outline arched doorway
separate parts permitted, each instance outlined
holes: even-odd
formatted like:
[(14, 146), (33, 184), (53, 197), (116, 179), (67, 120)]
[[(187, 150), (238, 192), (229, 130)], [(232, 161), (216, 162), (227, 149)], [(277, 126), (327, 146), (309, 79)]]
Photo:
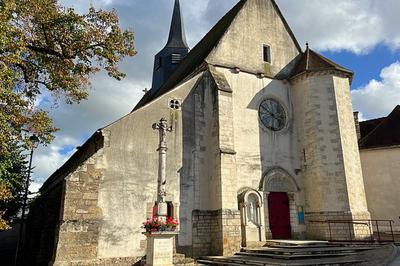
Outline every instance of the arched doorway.
[(241, 217), (241, 226), (242, 246), (247, 246), (252, 243), (265, 241), (265, 232), (263, 224), (264, 217), (263, 206), (262, 194), (255, 190), (250, 188), (246, 188), (239, 191), (238, 196), (238, 200)]
[(260, 185), (260, 186), (264, 192), (264, 197), (266, 202), (265, 207), (265, 214), (267, 237), (274, 239), (292, 239), (292, 234), (294, 221), (291, 220), (291, 217), (296, 217), (297, 213), (295, 199), (295, 195), (299, 190), (299, 188), (291, 175), (286, 171), (280, 168), (271, 168), (264, 176)]

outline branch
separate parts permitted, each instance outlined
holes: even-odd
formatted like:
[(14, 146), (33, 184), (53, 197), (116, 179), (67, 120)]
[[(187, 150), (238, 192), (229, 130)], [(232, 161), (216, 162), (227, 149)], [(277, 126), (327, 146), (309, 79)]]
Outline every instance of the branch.
[(65, 58), (62, 54), (58, 52), (53, 50), (54, 49), (45, 48), (32, 45), (27, 45), (26, 47), (31, 50), (36, 52), (44, 54), (53, 55), (58, 57), (62, 59), (66, 59)]

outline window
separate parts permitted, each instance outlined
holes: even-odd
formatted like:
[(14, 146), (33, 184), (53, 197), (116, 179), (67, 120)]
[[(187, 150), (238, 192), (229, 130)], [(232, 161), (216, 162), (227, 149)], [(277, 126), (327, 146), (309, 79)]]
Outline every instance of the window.
[(157, 70), (161, 68), (162, 64), (162, 58), (161, 57), (157, 57), (155, 61), (155, 69)]
[(258, 211), (258, 199), (256, 195), (255, 194), (251, 194), (248, 196), (247, 211), (247, 215), (248, 221), (253, 223), (253, 224), (257, 225), (259, 224)]
[(176, 110), (180, 110), (181, 106), (181, 104), (179, 100), (175, 99), (174, 99), (170, 101), (169, 106), (171, 109)]
[(271, 63), (271, 51), (270, 46), (266, 45), (265, 45), (263, 47), (263, 58), (264, 62)]
[(171, 56), (171, 60), (172, 64), (179, 64), (182, 59), (181, 54), (177, 53), (173, 53)]

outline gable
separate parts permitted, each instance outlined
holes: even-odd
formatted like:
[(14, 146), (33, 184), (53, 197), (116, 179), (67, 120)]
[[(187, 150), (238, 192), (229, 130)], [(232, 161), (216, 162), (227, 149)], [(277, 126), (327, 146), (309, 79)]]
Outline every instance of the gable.
[[(280, 78), (289, 75), (293, 68), (296, 61), (296, 57), (301, 53), (301, 49), (287, 23), (273, 0), (247, 0), (238, 14), (217, 45), (211, 52), (206, 59), (207, 63), (218, 66), (233, 67), (237, 67), (245, 71), (263, 74), (270, 77)], [(271, 56), (271, 63), (265, 63), (263, 57), (263, 49), (264, 45), (270, 46)]]

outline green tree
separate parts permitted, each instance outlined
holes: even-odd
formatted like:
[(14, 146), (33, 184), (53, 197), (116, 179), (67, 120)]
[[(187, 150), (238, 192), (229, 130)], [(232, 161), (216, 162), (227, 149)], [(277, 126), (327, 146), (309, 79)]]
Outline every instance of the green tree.
[(0, 227), (0, 231), (8, 228), (7, 221), (16, 214), (22, 205), (23, 199), (24, 182), (27, 175), (26, 158), (27, 157), (24, 153), (24, 148), (14, 142), (9, 144), (12, 152), (0, 154)]
[[(50, 95), (54, 103), (61, 101), (71, 104), (80, 102), (88, 97), (91, 76), (102, 69), (106, 71), (110, 77), (120, 80), (126, 75), (118, 70), (118, 64), (125, 56), (135, 56), (133, 32), (121, 30), (118, 17), (115, 10), (109, 11), (97, 10), (92, 6), (86, 14), (77, 14), (73, 9), (61, 7), (56, 0), (0, 0), (0, 155), (11, 156), (14, 143), (20, 143), (26, 147), (30, 147), (29, 138), (32, 134), (37, 136), (42, 144), (47, 144), (52, 141), (57, 130), (53, 125), (47, 111), (40, 109), (37, 103), (43, 94)], [(0, 168), (8, 167), (6, 162), (0, 159)], [(11, 189), (3, 184), (3, 189)]]

